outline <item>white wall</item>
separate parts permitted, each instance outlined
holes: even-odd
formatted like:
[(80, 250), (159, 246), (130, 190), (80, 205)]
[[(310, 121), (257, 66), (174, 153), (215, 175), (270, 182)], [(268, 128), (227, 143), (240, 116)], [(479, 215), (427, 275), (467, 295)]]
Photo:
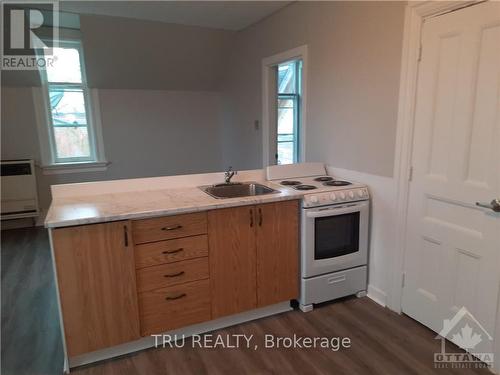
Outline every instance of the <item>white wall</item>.
[(371, 200), (370, 227), (370, 239), (368, 296), (380, 304), (386, 306), (392, 289), (393, 261), (396, 243), (395, 233), (396, 185), (394, 178), (376, 175), (328, 166), (328, 173), (339, 178), (348, 180), (361, 182), (367, 184), (369, 188)]

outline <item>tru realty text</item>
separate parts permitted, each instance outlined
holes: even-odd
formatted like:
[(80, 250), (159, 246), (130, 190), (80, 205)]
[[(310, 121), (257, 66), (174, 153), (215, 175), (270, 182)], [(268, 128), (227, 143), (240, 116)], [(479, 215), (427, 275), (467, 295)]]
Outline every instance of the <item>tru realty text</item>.
[(181, 348), (188, 346), (193, 348), (214, 349), (250, 349), (257, 350), (261, 347), (268, 349), (278, 349), (282, 348), (289, 349), (329, 349), (334, 351), (338, 351), (342, 349), (350, 349), (352, 340), (348, 337), (315, 337), (299, 336), (295, 334), (291, 336), (279, 336), (271, 334), (266, 334), (262, 337), (256, 337), (252, 334), (215, 334), (193, 335), (191, 336), (181, 335), (156, 334), (151, 336), (155, 339), (155, 347), (174, 348)]

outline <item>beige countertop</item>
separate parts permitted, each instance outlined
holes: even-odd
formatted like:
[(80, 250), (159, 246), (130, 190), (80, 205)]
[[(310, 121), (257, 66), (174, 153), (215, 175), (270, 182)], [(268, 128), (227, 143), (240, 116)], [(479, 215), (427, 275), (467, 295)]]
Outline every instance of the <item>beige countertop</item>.
[(304, 193), (290, 189), (284, 190), (278, 185), (267, 182), (258, 182), (279, 191), (279, 193), (247, 197), (223, 199), (216, 199), (202, 191), (197, 187), (192, 187), (138, 191), (130, 192), (111, 193), (87, 196), (58, 198), (53, 200), (45, 220), (45, 227), (52, 228), (130, 219), (137, 219), (163, 216), (222, 208), (296, 199), (300, 199)]

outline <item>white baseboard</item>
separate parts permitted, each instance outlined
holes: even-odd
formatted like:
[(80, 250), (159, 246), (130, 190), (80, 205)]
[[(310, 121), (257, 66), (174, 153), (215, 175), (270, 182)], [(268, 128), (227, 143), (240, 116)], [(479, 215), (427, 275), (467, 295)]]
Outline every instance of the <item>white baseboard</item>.
[(27, 228), (34, 227), (34, 221), (36, 218), (27, 217), (29, 218), (10, 219), (6, 219), (1, 221), (1, 229), (4, 230), (14, 229)]
[(386, 307), (387, 303), (387, 294), (380, 289), (372, 285), (368, 285), (368, 291), (367, 296), (374, 301), (380, 305), (384, 307)]
[(36, 226), (44, 226), (45, 219), (48, 212), (48, 209), (41, 209), (39, 214), (37, 218), (36, 219)]
[(5, 219), (1, 221), (1, 229), (4, 230), (12, 229), (27, 228), (35, 227), (40, 226), (44, 226), (45, 218), (47, 214), (47, 210), (41, 210), (38, 216), (34, 217), (29, 217), (13, 219)]

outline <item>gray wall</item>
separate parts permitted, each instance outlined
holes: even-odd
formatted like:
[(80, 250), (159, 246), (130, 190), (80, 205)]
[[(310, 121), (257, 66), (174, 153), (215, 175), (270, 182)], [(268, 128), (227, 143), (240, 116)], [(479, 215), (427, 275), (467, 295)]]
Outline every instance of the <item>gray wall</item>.
[[(108, 16), (80, 15), (80, 27), (84, 47), (88, 86), (95, 88), (107, 88), (212, 91), (218, 88), (225, 70), (228, 50), (232, 47), (236, 32), (181, 25)], [(41, 85), (37, 71), (2, 71), (2, 86), (27, 87)]]
[[(396, 119), (404, 9), (403, 2), (296, 2), (255, 25), (240, 32), (225, 31), (109, 17), (83, 16), (81, 20), (89, 84), (100, 91), (104, 142), (107, 159), (112, 163), (106, 172), (84, 173), (47, 176), (37, 173), (42, 206), (47, 207), (50, 201), (49, 188), (50, 184), (216, 171), (232, 164), (237, 169), (259, 168), (262, 164), (261, 130), (255, 130), (253, 121), (261, 119), (261, 66), (262, 58), (305, 44), (309, 45), (308, 100), (306, 156), (307, 161), (322, 161), (335, 166), (385, 176), (392, 176), (396, 127)], [(39, 161), (39, 147), (30, 87), (4, 88), (8, 86), (28, 86), (37, 84), (30, 77), (2, 72), (2, 158), (33, 158)]]
[[(253, 121), (261, 118), (261, 63), (264, 58), (304, 44), (308, 44), (309, 54), (306, 155), (307, 161), (323, 161), (335, 166), (389, 177), (393, 173), (400, 66), (405, 2), (296, 2), (257, 24), (238, 33), (225, 86), (225, 122), (226, 148), (224, 158), (233, 161), (240, 168), (252, 168), (262, 165), (261, 132), (254, 130)], [(232, 139), (239, 142), (227, 142)]]
[(226, 56), (236, 32), (198, 27), (136, 20), (116, 17), (82, 15), (80, 19), (88, 74), (89, 87), (108, 88), (212, 91), (217, 89), (225, 70)]
[[(106, 172), (43, 175), (41, 169), (36, 169), (41, 208), (47, 208), (50, 203), (50, 188), (52, 184), (218, 171), (226, 166), (222, 161), (220, 128), (221, 122), (221, 97), (217, 91), (235, 32), (136, 20), (114, 17), (82, 16), (80, 20), (89, 86), (99, 91), (105, 153), (111, 163)], [(39, 85), (38, 75), (31, 72), (2, 72), (1, 112), (2, 159), (34, 158), (39, 165), (41, 161), (31, 87)]]
[[(154, 176), (218, 171), (224, 168), (221, 158), (219, 129), (220, 123), (220, 94), (216, 92), (178, 92), (154, 90), (99, 90), (103, 133), (106, 157), (111, 162), (106, 172), (79, 173), (51, 175), (43, 175), (41, 169), (37, 169), (37, 178), (41, 208), (47, 208), (50, 203), (50, 194), (49, 189), (52, 184)], [(2, 88), (2, 159), (33, 158), (39, 162), (39, 146), (33, 107), (25, 103), (32, 103), (31, 88)]]

